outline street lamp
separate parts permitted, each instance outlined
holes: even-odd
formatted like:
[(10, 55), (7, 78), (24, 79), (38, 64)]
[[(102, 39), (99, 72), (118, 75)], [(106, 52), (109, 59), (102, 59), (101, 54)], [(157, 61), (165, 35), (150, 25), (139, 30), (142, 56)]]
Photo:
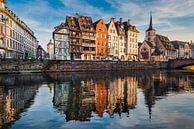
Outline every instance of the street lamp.
[(4, 24), (4, 38), (3, 42), (4, 46), (4, 52), (5, 50), (4, 54), (4, 58), (6, 58), (6, 51), (7, 47), (6, 42), (6, 35), (7, 31), (6, 30), (6, 26), (8, 18), (6, 16), (2, 16), (1, 19), (2, 22), (3, 20)]

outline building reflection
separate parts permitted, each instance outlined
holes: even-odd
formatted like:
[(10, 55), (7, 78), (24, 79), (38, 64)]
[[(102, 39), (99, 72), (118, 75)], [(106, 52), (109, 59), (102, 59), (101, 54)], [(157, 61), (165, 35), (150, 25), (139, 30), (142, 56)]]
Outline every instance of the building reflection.
[(77, 121), (90, 121), (93, 116), (95, 115), (99, 117), (110, 116), (111, 118), (116, 117), (122, 117), (129, 116), (130, 111), (138, 105), (138, 97), (137, 93), (143, 94), (145, 102), (145, 106), (147, 107), (147, 113), (150, 119), (152, 118), (152, 111), (157, 102), (161, 100), (166, 98), (170, 94), (182, 92), (193, 92), (194, 81), (192, 73), (182, 72), (180, 73), (176, 71), (174, 72), (161, 71), (157, 70), (155, 71), (151, 71), (147, 70), (147, 71), (114, 72), (96, 73), (69, 73), (63, 74), (57, 73), (53, 73), (50, 75), (39, 75), (35, 74), (29, 75), (0, 75), (0, 128), (5, 128), (19, 118), (19, 114), (21, 113), (32, 104), (32, 102), (40, 85), (44, 83), (48, 84), (48, 88), (50, 89), (50, 95), (54, 95), (53, 98), (53, 102), (54, 108), (56, 108), (65, 115), (66, 121), (76, 120)]
[(103, 117), (103, 113), (104, 113), (107, 107), (107, 101), (108, 93), (108, 89), (107, 82), (105, 81), (98, 81), (100, 82), (96, 82), (95, 87), (95, 103), (96, 113), (100, 116), (98, 117)]
[(103, 117), (104, 113), (108, 113), (109, 117), (115, 117), (115, 115), (122, 117), (122, 114), (129, 116), (129, 111), (136, 107), (137, 103), (137, 91), (138, 87), (143, 92), (145, 100), (145, 104), (148, 109), (148, 113), (150, 120), (152, 115), (152, 109), (157, 102), (166, 97), (170, 94), (174, 92), (187, 91), (192, 91), (192, 85), (194, 84), (191, 79), (191, 75), (184, 75), (178, 73), (174, 74), (172, 72), (162, 71), (145, 71), (145, 73), (140, 72), (138, 72), (123, 74), (108, 74), (99, 76), (96, 79), (95, 76), (90, 77), (90, 74), (81, 76), (77, 75), (77, 77), (69, 78), (63, 82), (55, 83), (54, 89), (54, 103), (55, 107), (64, 112), (67, 121), (74, 120), (85, 121), (89, 121), (91, 118), (93, 113), (97, 114), (99, 117)]
[(21, 85), (19, 86), (0, 86), (0, 128), (8, 128), (9, 125), (10, 127), (10, 123), (11, 123), (18, 119), (19, 117), (18, 115), (31, 105), (35, 95), (36, 95), (36, 90), (37, 92), (38, 87), (37, 85), (27, 86)]
[(121, 115), (121, 113), (124, 112), (128, 114), (129, 114), (129, 110), (130, 108), (134, 108), (137, 103), (137, 87), (138, 83), (136, 77), (128, 77), (124, 78), (120, 78), (113, 80), (109, 81), (109, 86), (108, 103), (108, 109), (110, 117), (113, 117), (115, 112), (116, 113), (118, 113), (120, 117)]
[(99, 117), (103, 117), (104, 112), (107, 110), (111, 118), (115, 115), (113, 114), (119, 114), (120, 117), (122, 113), (126, 113), (129, 114), (129, 110), (130, 108), (134, 108), (137, 103), (137, 88), (138, 84), (137, 77), (126, 77), (124, 78), (118, 78), (107, 81), (105, 80), (97, 80), (93, 79), (72, 81), (60, 83), (60, 84), (56, 83), (54, 87), (54, 96), (53, 100), (54, 106), (64, 113), (66, 116), (66, 121), (74, 120), (85, 121), (89, 121), (92, 116), (92, 112), (95, 112)]

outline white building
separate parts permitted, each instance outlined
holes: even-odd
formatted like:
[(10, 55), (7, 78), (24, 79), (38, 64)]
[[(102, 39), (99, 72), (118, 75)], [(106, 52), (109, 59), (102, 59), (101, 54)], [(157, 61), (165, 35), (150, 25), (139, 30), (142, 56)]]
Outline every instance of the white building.
[(5, 0), (0, 0), (0, 58), (13, 58), (17, 59), (30, 58), (35, 58), (36, 56), (36, 49), (38, 45), (38, 43), (33, 31), (12, 11), (7, 8), (5, 4)]
[(54, 46), (54, 55), (56, 60), (68, 60), (72, 59), (70, 57), (70, 42), (69, 33), (70, 33), (68, 28), (63, 22), (62, 24), (56, 27), (55, 26), (55, 31), (53, 32)]
[(126, 50), (125, 33), (124, 26), (122, 20), (122, 19), (121, 17), (119, 22), (118, 20), (115, 24), (117, 29), (118, 37), (118, 59), (122, 61), (125, 61), (126, 59), (126, 52), (125, 54)]
[(115, 20), (116, 19), (112, 18), (111, 19), (108, 25), (107, 24), (108, 32), (108, 58), (110, 58), (110, 60), (117, 60), (119, 56), (119, 51), (118, 36), (117, 29), (115, 25)]

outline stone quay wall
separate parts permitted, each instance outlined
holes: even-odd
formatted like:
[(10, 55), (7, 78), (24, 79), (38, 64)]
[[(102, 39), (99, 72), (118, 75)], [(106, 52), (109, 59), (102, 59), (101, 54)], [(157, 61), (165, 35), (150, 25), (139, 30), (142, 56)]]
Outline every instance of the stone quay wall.
[(111, 71), (122, 70), (141, 69), (167, 69), (168, 65), (168, 62), (141, 62), (119, 61), (118, 62), (114, 61), (67, 61), (47, 60), (34, 60), (36, 61), (30, 60), (20, 60), (4, 59), (0, 59), (0, 73), (24, 73), (47, 72), (73, 72), (92, 71)]

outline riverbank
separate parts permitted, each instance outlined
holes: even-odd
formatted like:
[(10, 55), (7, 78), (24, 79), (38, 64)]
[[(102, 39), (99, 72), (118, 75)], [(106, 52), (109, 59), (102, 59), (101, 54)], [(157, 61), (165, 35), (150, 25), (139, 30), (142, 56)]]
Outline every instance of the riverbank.
[(113, 71), (124, 70), (128, 70), (135, 69), (133, 70), (140, 69), (167, 69), (168, 67), (168, 62), (143, 62), (117, 61), (67, 61), (47, 60), (34, 60), (36, 61), (30, 60), (21, 60), (5, 59), (1, 59), (0, 62), (0, 73), (32, 73), (51, 72), (75, 72), (94, 71)]

